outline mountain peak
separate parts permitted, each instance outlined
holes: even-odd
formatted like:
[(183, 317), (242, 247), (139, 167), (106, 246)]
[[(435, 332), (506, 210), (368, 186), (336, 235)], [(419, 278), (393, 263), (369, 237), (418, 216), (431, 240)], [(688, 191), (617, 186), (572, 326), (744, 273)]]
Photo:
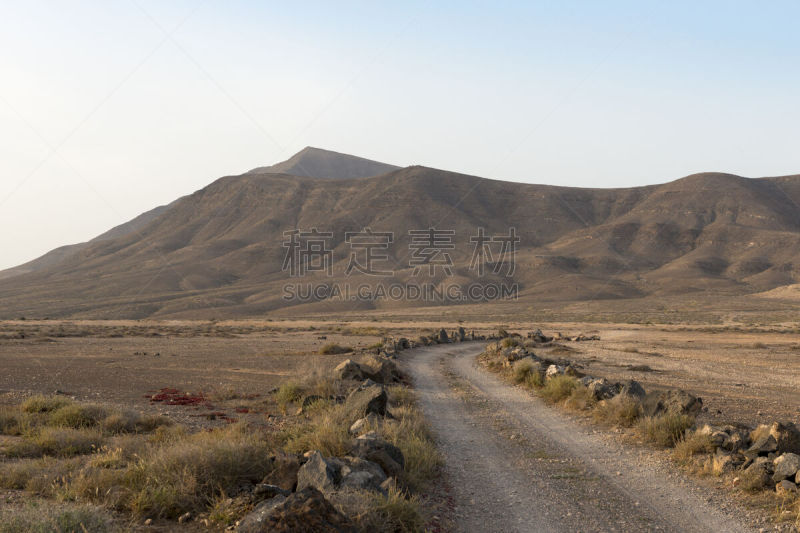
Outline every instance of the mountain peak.
[(286, 174), (304, 177), (336, 179), (366, 178), (390, 172), (401, 168), (396, 166), (338, 152), (307, 146), (287, 160), (268, 167), (261, 167), (251, 170), (247, 174)]

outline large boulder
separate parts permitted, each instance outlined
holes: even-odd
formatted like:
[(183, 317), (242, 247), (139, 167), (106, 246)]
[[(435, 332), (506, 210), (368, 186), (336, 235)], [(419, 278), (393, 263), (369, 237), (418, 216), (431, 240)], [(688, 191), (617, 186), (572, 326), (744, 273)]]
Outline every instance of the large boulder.
[(789, 422), (787, 423), (775, 422), (770, 426), (769, 433), (776, 441), (778, 453), (787, 453), (800, 454), (800, 432), (794, 423)]
[(356, 438), (350, 451), (351, 456), (359, 457), (378, 464), (388, 476), (396, 477), (402, 472), (405, 466), (405, 459), (400, 449), (387, 441), (381, 438), (374, 431)]
[(772, 463), (765, 457), (758, 457), (741, 473), (740, 477), (743, 487), (750, 490), (758, 490), (762, 489), (770, 484), (772, 473)]
[(588, 380), (587, 388), (592, 396), (597, 400), (605, 400), (610, 399), (618, 393), (616, 386), (604, 378), (596, 378)]
[(338, 486), (339, 490), (353, 489), (354, 490), (366, 490), (370, 491), (383, 492), (382, 484), (386, 481), (387, 477), (381, 466), (374, 462), (357, 457), (343, 457), (332, 460), (339, 464), (339, 473), (341, 480)]
[(389, 384), (401, 381), (402, 376), (396, 364), (390, 359), (384, 356), (374, 354), (367, 357), (360, 365), (367, 377), (378, 383)]
[(381, 486), (387, 477), (381, 466), (377, 463), (361, 457), (348, 456), (339, 458), (335, 457), (326, 458), (318, 451), (314, 451), (309, 454), (308, 461), (303, 465), (298, 473), (298, 479), (297, 490), (300, 491), (308, 487), (312, 487), (324, 494), (329, 495), (335, 492), (348, 489), (382, 491)]
[(260, 503), (249, 513), (241, 519), (236, 530), (242, 533), (259, 533), (264, 531), (268, 531), (265, 524), (274, 509), (285, 502), (288, 496), (281, 494), (273, 497)]
[(800, 456), (793, 453), (785, 453), (774, 459), (773, 464), (774, 466), (773, 481), (778, 482), (785, 479), (794, 479), (797, 473), (800, 469)]
[(359, 417), (365, 417), (372, 413), (382, 417), (387, 415), (388, 396), (384, 387), (370, 380), (367, 380), (349, 394), (346, 400), (347, 407)]
[(364, 369), (357, 363), (349, 359), (347, 359), (335, 367), (333, 373), (336, 379), (344, 381), (350, 380), (357, 381), (362, 381), (368, 377)]
[(788, 498), (792, 498), (796, 496), (798, 491), (798, 488), (796, 484), (790, 481), (786, 480), (782, 480), (776, 484), (776, 493), (780, 496)]
[(693, 416), (699, 414), (702, 408), (702, 399), (682, 390), (676, 389), (671, 389), (666, 391), (652, 392), (645, 395), (642, 401), (642, 408), (643, 415), (651, 417), (669, 414), (683, 414)]
[(646, 392), (640, 383), (634, 380), (627, 380), (618, 384), (619, 394), (630, 397), (637, 400), (642, 401), (646, 396)]
[(339, 469), (339, 465), (328, 459), (324, 458), (319, 451), (313, 451), (309, 456), (305, 464), (299, 469), (297, 479), (297, 491), (300, 491), (308, 487), (312, 487), (323, 493), (329, 493), (334, 491), (341, 480)]
[(303, 531), (319, 533), (349, 533), (355, 530), (354, 525), (327, 500), (321, 492), (311, 487), (307, 487), (289, 496), (277, 501), (270, 500), (261, 504), (241, 521), (237, 530), (243, 533), (285, 533)]
[(761, 456), (766, 456), (777, 451), (778, 447), (776, 439), (771, 434), (765, 434), (753, 443), (750, 448), (744, 451), (744, 455), (750, 458), (753, 458)]

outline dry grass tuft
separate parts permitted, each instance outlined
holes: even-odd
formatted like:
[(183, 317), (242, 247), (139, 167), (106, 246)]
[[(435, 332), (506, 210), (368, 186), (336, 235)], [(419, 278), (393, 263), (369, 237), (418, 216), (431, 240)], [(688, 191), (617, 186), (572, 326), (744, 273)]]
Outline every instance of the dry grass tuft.
[(563, 375), (558, 375), (546, 380), (543, 387), (540, 389), (540, 393), (543, 398), (550, 403), (557, 403), (567, 399), (579, 383), (574, 377)]
[(580, 411), (584, 411), (592, 409), (598, 403), (587, 387), (579, 383), (578, 382), (565, 402), (565, 406), (570, 409)]
[(46, 427), (42, 427), (31, 433), (26, 435), (21, 442), (14, 443), (6, 448), (5, 455), (16, 458), (49, 456), (64, 457), (91, 453), (97, 450), (103, 443), (103, 436), (99, 430), (85, 428), (81, 429)]
[(709, 454), (714, 452), (716, 448), (711, 439), (710, 435), (696, 431), (686, 433), (676, 444), (672, 454), (674, 459), (679, 462), (685, 464), (692, 460), (694, 456), (704, 454)]
[(45, 413), (54, 411), (61, 408), (72, 404), (72, 401), (59, 396), (53, 396), (37, 395), (29, 398), (21, 404), (21, 410), (26, 413)]
[(425, 525), (421, 508), (421, 502), (417, 496), (409, 496), (395, 487), (390, 490), (386, 496), (373, 493), (362, 495), (366, 501), (362, 504), (367, 510), (358, 518), (358, 524), (363, 531), (388, 531), (402, 533), (413, 533), (425, 531)]
[(694, 418), (688, 415), (670, 414), (666, 414), (654, 417), (645, 417), (639, 421), (638, 428), (643, 437), (648, 441), (659, 446), (666, 447), (673, 447), (683, 438), (685, 431), (694, 424)]
[(611, 425), (626, 427), (631, 427), (641, 415), (641, 406), (639, 402), (633, 398), (627, 395), (618, 395), (610, 399), (599, 402), (593, 412), (594, 419), (599, 422)]
[(322, 355), (337, 355), (342, 354), (349, 353), (353, 351), (353, 347), (347, 347), (334, 343), (328, 343), (321, 348), (319, 352)]

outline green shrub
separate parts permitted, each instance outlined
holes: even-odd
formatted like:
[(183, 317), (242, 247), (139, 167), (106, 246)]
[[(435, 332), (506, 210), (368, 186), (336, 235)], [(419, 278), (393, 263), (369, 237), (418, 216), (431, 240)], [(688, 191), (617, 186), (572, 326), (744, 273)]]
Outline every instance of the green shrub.
[(578, 383), (576, 379), (570, 376), (562, 375), (558, 375), (547, 379), (540, 391), (541, 396), (547, 401), (551, 403), (557, 403), (564, 400), (570, 396)]
[(673, 447), (684, 435), (685, 431), (694, 424), (694, 418), (688, 415), (670, 414), (666, 414), (654, 417), (646, 417), (640, 420), (638, 427), (641, 433), (646, 440), (659, 446), (668, 447)]

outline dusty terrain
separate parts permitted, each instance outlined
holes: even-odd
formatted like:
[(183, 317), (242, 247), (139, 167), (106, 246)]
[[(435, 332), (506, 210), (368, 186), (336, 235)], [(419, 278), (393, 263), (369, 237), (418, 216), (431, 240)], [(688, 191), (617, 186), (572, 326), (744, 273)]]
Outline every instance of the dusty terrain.
[[(384, 336), (418, 337), (420, 332), (456, 328), (458, 323), (395, 321), (367, 322), (315, 321), (252, 321), (219, 322), (195, 321), (105, 321), (43, 322), (21, 321), (0, 323), (0, 391), (19, 393), (50, 393), (59, 390), (84, 399), (149, 404), (143, 395), (166, 386), (188, 391), (234, 389), (244, 393), (256, 393), (271, 389), (292, 373), (333, 368), (348, 355), (318, 355), (319, 347), (329, 342), (362, 349), (379, 341)], [(702, 397), (708, 409), (701, 417), (718, 423), (734, 420), (755, 424), (778, 418), (795, 419), (800, 405), (800, 335), (792, 325), (764, 327), (685, 326), (567, 323), (540, 324), (507, 322), (501, 326), (524, 334), (535, 327), (568, 335), (591, 332), (600, 335), (600, 341), (559, 343), (565, 348), (542, 349), (542, 354), (567, 357), (582, 364), (589, 373), (615, 379), (637, 379), (647, 388), (680, 387)], [(481, 335), (496, 331), (498, 324), (463, 324)]]
[(423, 406), (444, 450), (448, 480), (452, 486), (456, 524), (459, 531), (478, 531), (491, 522), (491, 530), (500, 532), (549, 531), (751, 531), (749, 520), (725, 494), (710, 490), (674, 473), (674, 466), (649, 450), (631, 448), (616, 441), (603, 432), (588, 428), (523, 391), (511, 387), (476, 366), (475, 358), (483, 346), (471, 344), (423, 349), (414, 354), (410, 365)]
[[(485, 342), (422, 349), (400, 356), (411, 372), (446, 458), (446, 481), (433, 494), (438, 503), (436, 523), (468, 531), (490, 519), (502, 531), (531, 531), (530, 512), (551, 530), (564, 528), (605, 531), (661, 530), (682, 531), (703, 523), (703, 530), (735, 531), (769, 523), (770, 509), (740, 513), (741, 506), (709, 482), (691, 481), (661, 454), (584, 425), (572, 415), (536, 404), (538, 400), (473, 367), (473, 359)], [(376, 321), (311, 320), (185, 321), (13, 321), (0, 323), (0, 403), (13, 403), (37, 393), (57, 394), (164, 415), (190, 427), (224, 427), (229, 417), (280, 426), (282, 414), (274, 405), (262, 410), (259, 397), (299, 375), (326, 371), (355, 354), (319, 355), (320, 347), (329, 342), (354, 348), (356, 354), (386, 337), (416, 337), (444, 329), (455, 330), (459, 322), (413, 321), (399, 318)], [(680, 387), (702, 397), (706, 408), (697, 422), (744, 422), (752, 425), (779, 420), (796, 421), (800, 395), (800, 336), (795, 323), (767, 326), (736, 324), (699, 326), (584, 323), (535, 323), (510, 321), (503, 323), (462, 323), (466, 329), (486, 336), (500, 328), (524, 334), (540, 326), (547, 334), (598, 334), (600, 341), (561, 341), (536, 349), (542, 356), (565, 357), (581, 365), (585, 372), (615, 380), (633, 378), (649, 389)], [(151, 401), (151, 396), (165, 387), (215, 398), (215, 407), (170, 405)], [(249, 412), (239, 412), (227, 397), (249, 398)], [(548, 483), (531, 486), (531, 479), (545, 479)], [(18, 501), (18, 492), (5, 495)]]

